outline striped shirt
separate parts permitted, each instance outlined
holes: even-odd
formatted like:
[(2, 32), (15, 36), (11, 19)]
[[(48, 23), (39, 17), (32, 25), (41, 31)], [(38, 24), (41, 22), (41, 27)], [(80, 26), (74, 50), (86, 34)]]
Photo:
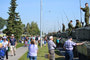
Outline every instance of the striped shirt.
[(49, 40), (48, 43), (48, 49), (50, 50), (54, 50), (56, 47), (55, 43), (51, 40)]
[(68, 50), (73, 50), (73, 46), (76, 46), (76, 43), (70, 40), (67, 40), (64, 44), (65, 49)]

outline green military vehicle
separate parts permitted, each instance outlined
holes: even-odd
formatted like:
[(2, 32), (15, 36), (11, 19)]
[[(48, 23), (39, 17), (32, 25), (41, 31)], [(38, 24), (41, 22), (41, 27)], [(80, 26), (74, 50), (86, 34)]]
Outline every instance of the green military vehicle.
[[(74, 55), (75, 57), (79, 57), (79, 60), (90, 60), (90, 26), (86, 27), (84, 27), (73, 30), (71, 36), (73, 37), (73, 41), (76, 42), (87, 42), (85, 44), (80, 46), (76, 46), (74, 49)], [(62, 48), (65, 41), (66, 41), (68, 36), (69, 36), (68, 33), (69, 32), (63, 32), (65, 33), (61, 33), (60, 36), (64, 38), (60, 41), (60, 44)]]

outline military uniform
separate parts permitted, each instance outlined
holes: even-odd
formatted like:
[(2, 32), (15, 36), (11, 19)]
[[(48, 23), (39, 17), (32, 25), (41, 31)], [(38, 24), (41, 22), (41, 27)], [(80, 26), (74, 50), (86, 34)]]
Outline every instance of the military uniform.
[(81, 8), (85, 13), (85, 21), (87, 27), (89, 24), (89, 7), (84, 7), (86, 8)]
[(65, 25), (63, 24), (62, 32), (65, 32)]
[(73, 25), (70, 23), (69, 22), (68, 27), (69, 33), (68, 33), (70, 36), (73, 28)]
[(80, 22), (78, 22), (80, 21), (76, 22), (76, 24), (75, 28), (81, 28), (82, 26)]

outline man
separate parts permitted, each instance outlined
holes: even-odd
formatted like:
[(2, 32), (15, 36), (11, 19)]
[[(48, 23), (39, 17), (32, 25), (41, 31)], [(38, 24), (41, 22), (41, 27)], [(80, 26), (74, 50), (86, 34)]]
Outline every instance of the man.
[(35, 40), (38, 47), (38, 36), (36, 36)]
[(72, 41), (72, 37), (68, 37), (70, 38), (64, 43), (64, 48), (66, 52), (65, 53), (65, 60), (73, 60), (73, 46), (85, 44), (83, 43), (76, 43)]
[(55, 60), (55, 54), (54, 50), (56, 47), (55, 43), (53, 41), (53, 36), (50, 36), (49, 38), (50, 40), (48, 42), (48, 46), (50, 57), (50, 59), (48, 60)]
[(28, 46), (29, 46), (30, 42), (31, 42), (28, 36), (26, 38)]
[(41, 41), (40, 36), (38, 36), (38, 43), (40, 47)]
[(68, 25), (69, 34), (68, 32), (69, 36), (71, 36), (71, 33), (73, 29), (72, 21), (73, 22), (72, 20), (71, 20)]
[(11, 46), (10, 47), (12, 55), (11, 56), (15, 55), (13, 56), (17, 55), (15, 54), (16, 48), (17, 43), (15, 37), (14, 39), (14, 35), (13, 33), (10, 39), (10, 42)]
[(82, 26), (80, 22), (78, 21), (80, 20), (76, 20), (76, 24), (75, 28), (81, 28)]
[(62, 27), (62, 32), (65, 32), (65, 25), (63, 23), (62, 25), (63, 29)]
[(85, 12), (85, 21), (86, 25), (84, 26), (88, 26), (89, 24), (89, 10), (88, 3), (85, 3), (85, 8), (83, 8), (79, 7)]

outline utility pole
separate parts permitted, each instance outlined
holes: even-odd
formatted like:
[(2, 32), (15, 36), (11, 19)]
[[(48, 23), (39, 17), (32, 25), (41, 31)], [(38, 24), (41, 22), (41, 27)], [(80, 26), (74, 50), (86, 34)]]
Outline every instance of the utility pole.
[[(84, 22), (82, 22), (82, 13), (80, 8), (80, 19), (82, 24), (82, 28), (84, 24)], [(81, 8), (81, 0), (79, 0), (80, 2), (80, 6)]]
[(42, 48), (42, 0), (40, 0), (40, 34), (41, 46)]

